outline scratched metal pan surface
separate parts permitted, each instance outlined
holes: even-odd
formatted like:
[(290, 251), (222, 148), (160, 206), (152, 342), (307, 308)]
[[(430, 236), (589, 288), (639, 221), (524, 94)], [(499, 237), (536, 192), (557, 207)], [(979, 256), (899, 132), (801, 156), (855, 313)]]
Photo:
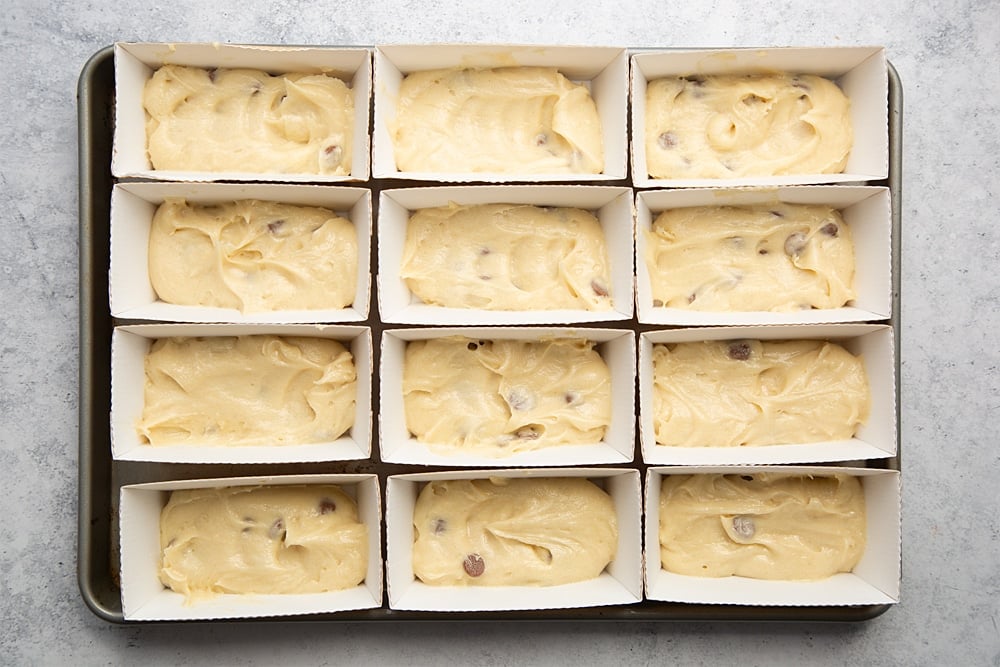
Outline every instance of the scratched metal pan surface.
[[(124, 623), (118, 577), (117, 501), (121, 485), (147, 481), (250, 475), (246, 466), (226, 464), (166, 464), (112, 461), (110, 443), (110, 341), (114, 325), (128, 323), (111, 318), (108, 299), (108, 273), (110, 250), (110, 198), (114, 182), (110, 169), (112, 150), (114, 90), (113, 48), (108, 46), (95, 53), (82, 69), (78, 84), (79, 162), (79, 287), (80, 295), (78, 581), (83, 600), (95, 615), (111, 623)], [(382, 608), (280, 618), (284, 621), (332, 622), (446, 620), (454, 622), (473, 620), (539, 621), (544, 620), (689, 621), (862, 622), (884, 613), (891, 605), (843, 606), (750, 606), (671, 603), (647, 600), (631, 605), (551, 610), (448, 613), (391, 610), (384, 593)], [(867, 466), (900, 470), (899, 411), (901, 168), (902, 89), (897, 73), (889, 63), (889, 177), (873, 184), (889, 187), (892, 211), (892, 311), (889, 323), (894, 330), (896, 393), (897, 455), (890, 459), (868, 461)], [(376, 428), (370, 460), (323, 464), (323, 472), (377, 473), (384, 493), (386, 476), (414, 469), (380, 462)], [(251, 474), (291, 474), (317, 471), (308, 464), (255, 464)], [(376, 357), (372, 368), (379, 368), (377, 357), (383, 328), (378, 319), (377, 296), (373, 288), (369, 313)], [(369, 181), (377, 204), (379, 189), (402, 185), (391, 181)], [(606, 325), (642, 331), (647, 329), (634, 320)], [(646, 471), (637, 450), (635, 468)], [(378, 397), (378, 376), (373, 377), (373, 395)], [(372, 244), (372, 267), (377, 248)]]

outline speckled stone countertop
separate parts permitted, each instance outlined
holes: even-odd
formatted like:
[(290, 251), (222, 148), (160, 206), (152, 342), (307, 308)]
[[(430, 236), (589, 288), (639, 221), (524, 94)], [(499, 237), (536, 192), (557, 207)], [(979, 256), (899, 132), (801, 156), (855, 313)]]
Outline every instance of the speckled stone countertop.
[[(0, 475), (0, 577), (0, 662), (7, 664), (275, 664), (743, 664), (1000, 665), (1000, 514), (997, 510), (998, 451), (989, 418), (1000, 410), (1000, 346), (992, 343), (1000, 326), (1000, 232), (996, 222), (1000, 184), (1000, 6), (993, 0), (808, 3), (781, 0), (686, 3), (568, 1), (321, 3), (294, 0), (155, 3), (123, 0), (114, 3), (12, 0), (3, 9), (3, 98), (8, 107), (0, 128), (0, 280)], [(76, 582), (78, 348), (76, 83), (81, 69), (92, 53), (118, 40), (318, 44), (489, 42), (647, 46), (884, 45), (904, 84), (902, 379), (903, 503), (903, 583), (901, 604), (864, 624), (589, 623), (251, 624), (115, 626), (98, 619), (83, 605)]]

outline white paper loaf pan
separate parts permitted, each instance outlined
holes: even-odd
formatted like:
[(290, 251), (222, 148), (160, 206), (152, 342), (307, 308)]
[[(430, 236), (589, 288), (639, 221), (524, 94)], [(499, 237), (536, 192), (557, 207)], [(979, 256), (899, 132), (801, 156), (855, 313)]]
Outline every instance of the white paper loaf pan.
[[(397, 178), (421, 181), (457, 182), (532, 182), (620, 180), (626, 178), (627, 148), (627, 77), (628, 63), (625, 49), (612, 47), (449, 44), (450, 45), (380, 45), (375, 48), (375, 86), (372, 169), (374, 178)], [(596, 105), (601, 124), (605, 163), (601, 174), (531, 174), (475, 172), (436, 173), (401, 171), (397, 169), (390, 127), (395, 118), (400, 86), (405, 75), (419, 71), (456, 68), (493, 68), (514, 66), (555, 67), (570, 80), (587, 86)]]
[[(370, 474), (348, 475), (304, 475), (218, 478), (144, 483), (124, 486), (120, 491), (121, 563), (121, 584), (124, 619), (150, 621), (227, 619), (290, 616), (375, 608), (382, 605), (383, 572), (380, 494), (378, 477)], [(325, 593), (299, 594), (221, 594), (186, 605), (183, 595), (167, 588), (158, 579), (162, 553), (160, 542), (160, 514), (173, 490), (185, 489), (300, 484), (334, 484), (356, 501), (359, 519), (368, 529), (368, 564), (365, 579), (355, 588)]]
[[(633, 604), (641, 601), (641, 481), (637, 470), (610, 468), (549, 468), (526, 470), (476, 470), (392, 475), (388, 478), (386, 493), (386, 525), (387, 545), (386, 578), (390, 609), (447, 612), (551, 609)], [(414, 537), (413, 514), (417, 497), (423, 484), (435, 480), (460, 479), (479, 479), (488, 477), (584, 477), (602, 487), (613, 499), (618, 527), (618, 545), (615, 557), (600, 576), (593, 580), (555, 586), (433, 586), (422, 583), (414, 575), (412, 561), (412, 546)]]
[[(370, 328), (361, 326), (178, 324), (121, 325), (113, 331), (111, 355), (111, 449), (114, 460), (172, 463), (218, 463), (241, 464), (274, 463), (300, 463), (365, 459), (371, 455), (372, 392), (373, 354)], [(353, 426), (336, 441), (302, 444), (239, 446), (189, 445), (151, 446), (142, 442), (136, 429), (143, 412), (145, 379), (144, 359), (153, 341), (159, 338), (258, 335), (265, 334), (327, 338), (340, 341), (351, 353), (357, 374), (357, 393)]]
[[(111, 262), (109, 291), (111, 314), (117, 318), (177, 322), (289, 323), (342, 322), (360, 322), (368, 318), (372, 274), (370, 263), (372, 235), (372, 208), (371, 193), (367, 188), (310, 185), (202, 183), (133, 182), (116, 184), (111, 199)], [(158, 297), (149, 277), (148, 247), (152, 221), (158, 207), (167, 198), (182, 199), (191, 204), (211, 204), (253, 199), (292, 205), (325, 208), (351, 221), (356, 233), (358, 252), (354, 302), (342, 309), (291, 310), (245, 313), (236, 309), (166, 303)]]
[[(645, 520), (645, 589), (647, 599), (681, 603), (762, 606), (841, 606), (884, 605), (898, 603), (901, 572), (900, 480), (898, 471), (867, 468), (850, 468), (795, 466), (769, 467), (709, 467), (686, 466), (649, 468), (646, 477)], [(859, 478), (865, 495), (866, 519), (866, 548), (860, 560), (851, 572), (837, 574), (827, 579), (811, 581), (766, 580), (734, 576), (715, 578), (681, 575), (663, 570), (660, 555), (659, 528), (660, 523), (659, 502), (662, 479), (669, 475), (708, 474), (753, 474), (758, 472), (782, 473), (818, 476), (844, 474)]]
[[(144, 178), (174, 181), (207, 181), (230, 180), (316, 182), (363, 181), (370, 175), (370, 135), (369, 118), (372, 83), (372, 50), (366, 48), (267, 46), (208, 43), (116, 43), (115, 48), (115, 119), (112, 173), (117, 178)], [(294, 73), (323, 73), (343, 80), (352, 91), (355, 114), (351, 169), (348, 175), (157, 170), (152, 168), (146, 149), (145, 111), (142, 102), (143, 88), (155, 70), (166, 64), (212, 69), (219, 68), (246, 68), (266, 71), (272, 75)]]
[[(884, 49), (880, 47), (781, 47), (763, 48), (651, 50), (634, 53), (631, 58), (631, 157), (633, 180), (636, 187), (768, 186), (831, 183), (862, 183), (887, 178), (889, 165), (888, 117), (888, 74)], [(833, 80), (849, 99), (854, 139), (844, 172), (832, 174), (810, 174), (722, 179), (655, 179), (648, 175), (645, 147), (645, 129), (646, 93), (648, 82), (659, 78), (698, 75), (772, 73), (815, 74)]]

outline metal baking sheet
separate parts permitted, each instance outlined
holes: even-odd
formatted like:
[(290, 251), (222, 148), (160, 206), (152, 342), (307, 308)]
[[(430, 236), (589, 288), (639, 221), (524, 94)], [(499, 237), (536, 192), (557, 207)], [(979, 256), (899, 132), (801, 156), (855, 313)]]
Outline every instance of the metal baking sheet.
[[(114, 78), (113, 48), (108, 46), (95, 53), (83, 68), (78, 82), (79, 172), (79, 287), (80, 295), (78, 581), (83, 600), (95, 615), (111, 623), (124, 623), (118, 582), (117, 503), (119, 488), (124, 484), (146, 481), (248, 475), (247, 467), (234, 465), (157, 464), (112, 461), (110, 443), (110, 343), (113, 326), (129, 322), (111, 318), (108, 301), (108, 272), (110, 249), (110, 198), (114, 182), (110, 170), (113, 128)], [(891, 605), (838, 607), (816, 606), (795, 607), (686, 604), (646, 601), (631, 605), (572, 609), (467, 613), (391, 611), (385, 596), (379, 609), (280, 618), (284, 621), (313, 621), (482, 620), (795, 621), (865, 621), (884, 613)], [(892, 313), (889, 322), (894, 331), (896, 387), (897, 455), (892, 458), (866, 462), (868, 467), (901, 470), (899, 417), (900, 277), (902, 90), (897, 72), (889, 62), (889, 179), (872, 183), (890, 188), (892, 212)], [(321, 464), (323, 472), (378, 473), (384, 491), (386, 476), (413, 470), (405, 466), (384, 464), (379, 460), (378, 433), (374, 428), (371, 460)], [(316, 464), (254, 464), (252, 474), (291, 474), (316, 471)], [(377, 317), (377, 293), (372, 289), (371, 318), (365, 324), (372, 328), (376, 357), (383, 328)], [(641, 331), (655, 327), (641, 326), (634, 320), (610, 325)], [(370, 181), (376, 203), (379, 189), (400, 184)], [(634, 468), (645, 471), (637, 448)], [(378, 374), (373, 379), (373, 391), (378, 395)], [(373, 242), (372, 267), (377, 247)]]

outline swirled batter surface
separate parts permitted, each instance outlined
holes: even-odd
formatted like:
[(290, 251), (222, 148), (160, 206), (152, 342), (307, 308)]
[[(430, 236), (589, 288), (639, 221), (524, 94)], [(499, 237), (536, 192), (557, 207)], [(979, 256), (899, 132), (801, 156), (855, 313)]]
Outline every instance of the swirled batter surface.
[(450, 206), (417, 210), (408, 222), (400, 274), (413, 294), (426, 303), (446, 307), (497, 310), (541, 310), (562, 309), (607, 310), (612, 307), (610, 292), (610, 269), (604, 233), (597, 218), (587, 211), (568, 208), (542, 208), (530, 205), (488, 204), (471, 206)]
[(853, 142), (849, 100), (835, 83), (819, 76), (800, 74), (751, 74), (744, 75), (693, 76), (658, 79), (650, 82), (647, 89), (645, 139), (647, 169), (651, 177), (670, 179), (697, 178), (730, 178), (756, 176), (839, 173), (844, 170)]
[(154, 72), (144, 89), (143, 102), (147, 114), (146, 127), (149, 157), (154, 170), (172, 170), (345, 175), (350, 174), (355, 113), (351, 89), (340, 79), (323, 74), (293, 73), (273, 76), (265, 72), (249, 69), (204, 69), (166, 64)]
[(602, 173), (604, 163), (601, 124), (595, 104), (586, 86), (571, 82), (554, 68), (536, 67), (510, 67), (493, 69), (451, 69), (416, 72), (406, 76), (401, 84), (392, 136), (397, 169), (401, 171), (525, 173), (529, 174)]
[(413, 570), (418, 579), (429, 585), (528, 586), (549, 586), (594, 579), (616, 556), (618, 535), (617, 521), (611, 497), (592, 482), (582, 478), (493, 478), (489, 479), (436, 481), (426, 484), (418, 497), (414, 513)]
[(206, 205), (168, 198), (157, 210), (153, 218), (148, 248), (150, 281), (159, 298), (167, 303), (239, 309), (242, 313), (296, 309), (339, 309), (353, 304), (357, 280), (358, 252), (356, 230), (350, 221), (326, 209), (254, 200), (245, 200)]
[(701, 311), (789, 311), (842, 307), (857, 296), (854, 289), (855, 259), (851, 233), (838, 211), (828, 206), (777, 204), (770, 206), (740, 207), (694, 207), (665, 210), (657, 217), (648, 235), (645, 257), (654, 305)]
[(188, 604), (218, 594), (295, 594), (327, 592), (355, 587), (365, 579), (368, 557), (368, 528), (359, 521), (356, 503), (338, 487), (330, 485), (290, 485), (284, 486), (215, 488), (173, 491), (160, 516), (161, 567), (159, 577), (165, 586), (184, 595)]
[(145, 386), (143, 414), (137, 428), (141, 439), (151, 445), (188, 445), (233, 446), (301, 444), (336, 440), (353, 425), (356, 395), (356, 373), (351, 353), (338, 341), (318, 338), (254, 335), (234, 337), (165, 338), (154, 341), (145, 359)]
[(750, 474), (666, 475), (661, 488), (659, 537), (662, 568), (668, 571), (691, 576), (714, 577), (736, 576), (774, 580), (816, 580), (852, 570), (861, 558), (866, 545), (866, 518), (863, 488), (857, 478), (844, 475), (815, 477), (754, 472)]
[(407, 428), (417, 439), (446, 454), (468, 452), (491, 456), (508, 456), (515, 453), (564, 444), (592, 444), (602, 441), (611, 418), (611, 385), (610, 370), (590, 341), (575, 339), (540, 341), (493, 340), (487, 341), (456, 337), (409, 342), (406, 349), (403, 373), (403, 393)]
[(860, 424), (867, 419), (870, 408), (870, 389), (862, 360), (835, 343), (808, 340), (774, 341), (741, 340), (737, 341), (709, 341), (653, 345), (653, 423), (656, 440), (659, 445), (724, 447), (803, 443), (851, 438)]

